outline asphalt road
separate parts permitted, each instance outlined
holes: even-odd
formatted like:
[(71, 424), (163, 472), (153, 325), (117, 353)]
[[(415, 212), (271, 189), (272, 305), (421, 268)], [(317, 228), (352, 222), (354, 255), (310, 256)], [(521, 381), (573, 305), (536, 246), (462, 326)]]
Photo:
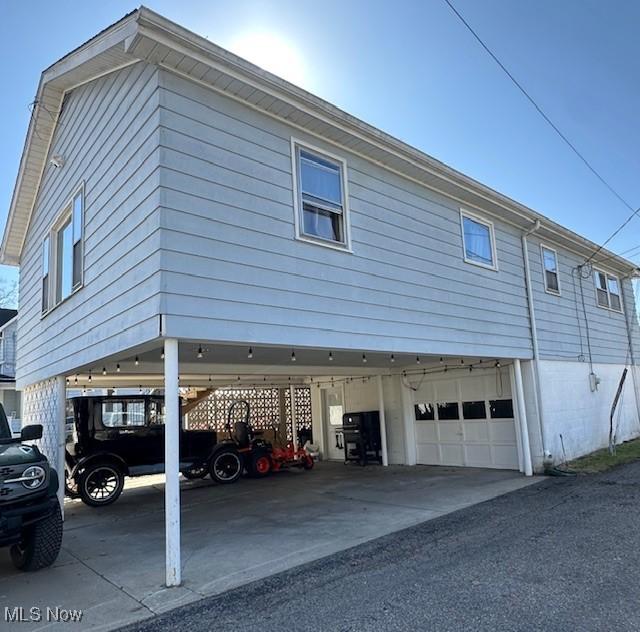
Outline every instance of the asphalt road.
[(473, 507), (376, 540), (337, 555), (286, 572), (126, 628), (130, 632), (168, 631), (282, 631), (286, 630), (361, 631), (471, 630), (478, 631), (616, 631), (640, 630), (640, 463), (634, 463), (604, 474), (571, 478), (554, 478)]

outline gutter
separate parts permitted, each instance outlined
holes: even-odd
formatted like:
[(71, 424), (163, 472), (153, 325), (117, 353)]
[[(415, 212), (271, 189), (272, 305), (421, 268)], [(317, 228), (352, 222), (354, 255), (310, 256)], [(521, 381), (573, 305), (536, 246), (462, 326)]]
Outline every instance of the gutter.
[(527, 237), (536, 232), (541, 228), (541, 223), (539, 219), (535, 219), (533, 227), (522, 233), (521, 238), (524, 263), (525, 282), (533, 351), (533, 358), (532, 363), (536, 410), (539, 422), (541, 447), (544, 466), (550, 465), (552, 460), (552, 455), (547, 449), (547, 438), (545, 432), (545, 425), (540, 386), (539, 371), (538, 363), (539, 357), (539, 349), (531, 278)]

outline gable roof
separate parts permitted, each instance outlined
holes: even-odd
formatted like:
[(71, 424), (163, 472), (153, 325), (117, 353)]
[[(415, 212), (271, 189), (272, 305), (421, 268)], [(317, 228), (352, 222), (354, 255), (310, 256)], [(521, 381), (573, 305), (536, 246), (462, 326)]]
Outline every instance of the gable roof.
[[(212, 88), (251, 107), (362, 156), (369, 160), (455, 200), (465, 207), (489, 213), (526, 231), (539, 223), (538, 236), (559, 244), (585, 258), (590, 257), (598, 245), (542, 215), (459, 172), (430, 156), (364, 122), (306, 91), (260, 68), (144, 7), (140, 7), (65, 56), (42, 73), (0, 251), (0, 263), (18, 265), (39, 187), (64, 94), (81, 84), (140, 60), (154, 64)], [(637, 265), (604, 249), (598, 259), (607, 259), (607, 266), (627, 274), (636, 274)]]
[(14, 309), (0, 308), (0, 328), (1, 328), (10, 321), (18, 315), (18, 311)]

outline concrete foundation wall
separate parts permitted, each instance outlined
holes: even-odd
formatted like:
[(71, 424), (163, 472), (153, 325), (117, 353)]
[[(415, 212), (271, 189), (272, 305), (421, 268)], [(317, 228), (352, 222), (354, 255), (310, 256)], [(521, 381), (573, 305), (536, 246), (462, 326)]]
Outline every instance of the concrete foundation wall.
[[(545, 429), (546, 449), (551, 452), (553, 462), (557, 463), (575, 458), (607, 446), (609, 438), (609, 419), (611, 406), (624, 368), (624, 364), (594, 364), (594, 371), (601, 381), (596, 391), (591, 392), (589, 378), (590, 364), (565, 361), (539, 361), (539, 371)], [(637, 386), (640, 382), (640, 373), (636, 367), (629, 371), (614, 419), (614, 427), (618, 443), (640, 436), (639, 402)]]

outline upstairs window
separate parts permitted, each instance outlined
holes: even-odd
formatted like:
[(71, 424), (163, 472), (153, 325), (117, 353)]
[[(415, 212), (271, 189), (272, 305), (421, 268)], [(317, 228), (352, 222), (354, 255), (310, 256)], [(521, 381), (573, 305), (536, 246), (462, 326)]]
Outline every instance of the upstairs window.
[(558, 265), (557, 254), (555, 250), (545, 246), (541, 246), (543, 268), (545, 288), (547, 292), (559, 295), (560, 293)]
[(493, 224), (467, 212), (461, 212), (462, 235), (463, 239), (464, 259), (467, 263), (470, 263), (495, 270), (497, 269), (497, 264)]
[(42, 288), (42, 312), (45, 313), (49, 308), (49, 275), (50, 253), (50, 239), (47, 235), (43, 242), (42, 257), (42, 274), (41, 278)]
[(83, 284), (83, 222), (84, 208), (83, 191), (81, 187), (74, 195), (61, 214), (43, 243), (42, 280), (42, 312), (44, 313), (64, 300)]
[(345, 187), (345, 166), (343, 161), (295, 145), (295, 165), (297, 176), (298, 197), (297, 202), (298, 209), (297, 226), (298, 237), (307, 238), (329, 245), (348, 247), (348, 232)]
[(594, 278), (596, 290), (596, 297), (598, 306), (616, 311), (622, 311), (622, 307), (620, 289), (619, 279), (613, 275), (598, 270), (594, 270)]

